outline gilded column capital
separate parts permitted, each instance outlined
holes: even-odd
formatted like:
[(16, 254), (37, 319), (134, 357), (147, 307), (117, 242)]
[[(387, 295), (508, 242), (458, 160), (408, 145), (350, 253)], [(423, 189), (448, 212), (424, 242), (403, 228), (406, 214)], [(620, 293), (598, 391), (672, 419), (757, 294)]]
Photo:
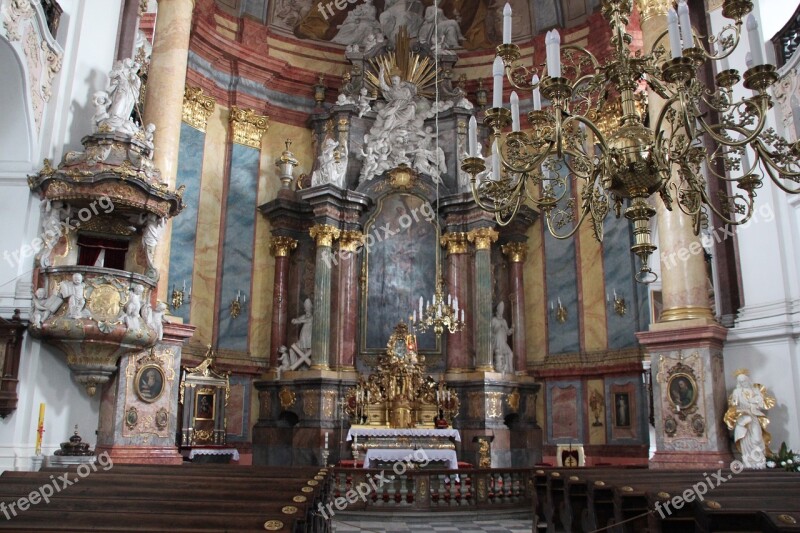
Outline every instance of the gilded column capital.
[(492, 243), (496, 241), (499, 237), (498, 232), (491, 228), (479, 228), (469, 232), (467, 235), (469, 242), (473, 242), (477, 250), (486, 250), (490, 249)]
[(448, 255), (453, 254), (463, 254), (467, 253), (468, 235), (466, 232), (450, 232), (452, 233), (447, 233), (441, 236), (440, 240), (441, 246), (446, 247)]
[(289, 255), (291, 251), (297, 247), (298, 241), (290, 237), (282, 236), (277, 236), (272, 238), (270, 245), (270, 253), (275, 257), (285, 257)]
[(205, 95), (203, 89), (199, 87), (192, 87), (187, 85), (184, 90), (183, 109), (182, 118), (184, 122), (198, 130), (205, 132), (208, 118), (213, 111), (215, 106), (215, 99), (211, 96)]
[(527, 248), (527, 243), (523, 242), (510, 242), (501, 246), (501, 250), (504, 255), (508, 256), (510, 262), (517, 262), (522, 263), (526, 260)]
[(240, 108), (236, 106), (232, 106), (230, 112), (229, 121), (232, 127), (233, 133), (233, 142), (254, 148), (260, 149), (262, 136), (267, 132), (269, 126), (269, 116), (257, 115), (255, 111), (251, 109)]
[(341, 233), (340, 229), (330, 225), (324, 224), (316, 224), (309, 229), (310, 236), (315, 239), (317, 246), (324, 246), (331, 247), (333, 240), (340, 238)]
[(358, 249), (364, 245), (365, 235), (357, 230), (346, 230), (341, 232), (339, 239), (340, 239), (339, 246), (340, 250), (355, 253)]
[(672, 0), (636, 0), (636, 4), (640, 13), (641, 20), (644, 21), (659, 16), (666, 16), (668, 11), (673, 5)]

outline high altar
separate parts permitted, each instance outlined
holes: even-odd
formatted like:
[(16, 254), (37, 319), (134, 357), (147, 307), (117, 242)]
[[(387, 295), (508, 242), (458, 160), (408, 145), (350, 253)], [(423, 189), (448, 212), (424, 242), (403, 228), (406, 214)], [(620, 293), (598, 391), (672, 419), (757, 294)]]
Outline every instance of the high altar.
[[(476, 206), (469, 191), (469, 177), (460, 170), (467, 144), (467, 124), (475, 112), (453, 70), (458, 57), (413, 40), (402, 30), (393, 40), (346, 51), (348, 66), (335, 106), (319, 106), (310, 119), (316, 160), (311, 175), (291, 176), (297, 160), (288, 146), (277, 163), (283, 184), (275, 199), (259, 207), (272, 227), (271, 251), (275, 257), (270, 372), (254, 385), (259, 392), (259, 420), (253, 430), (253, 462), (267, 464), (315, 464), (351, 458), (357, 432), (380, 428), (394, 432), (411, 430), (412, 445), (456, 451), (461, 461), (496, 466), (531, 466), (541, 458), (541, 432), (536, 415), (539, 386), (527, 373), (523, 268), (528, 230), (537, 214), (524, 208), (513, 224), (497, 229), (493, 217)], [(434, 294), (451, 305), (452, 317), (463, 321), (463, 327), (419, 327)], [(357, 455), (367, 447), (386, 449), (393, 436), (358, 438)], [(444, 437), (433, 428), (437, 422), (458, 431), (460, 439)], [(410, 443), (395, 439), (393, 446), (406, 447)], [(490, 456), (485, 453), (489, 439), (492, 443)]]

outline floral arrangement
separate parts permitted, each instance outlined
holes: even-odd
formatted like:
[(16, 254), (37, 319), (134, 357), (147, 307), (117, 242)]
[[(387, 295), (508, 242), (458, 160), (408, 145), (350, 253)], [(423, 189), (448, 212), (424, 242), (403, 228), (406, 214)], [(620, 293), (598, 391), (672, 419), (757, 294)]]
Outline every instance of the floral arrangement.
[(766, 466), (769, 468), (781, 468), (787, 471), (794, 472), (800, 472), (800, 454), (795, 454), (792, 450), (788, 449), (786, 443), (782, 442), (779, 452), (771, 454), (766, 462)]

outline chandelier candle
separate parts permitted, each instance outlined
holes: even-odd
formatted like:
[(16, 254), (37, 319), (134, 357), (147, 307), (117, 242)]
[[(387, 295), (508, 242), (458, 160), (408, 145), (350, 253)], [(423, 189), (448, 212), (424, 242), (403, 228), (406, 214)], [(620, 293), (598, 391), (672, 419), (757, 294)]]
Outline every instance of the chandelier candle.
[(746, 25), (752, 58), (752, 65), (760, 65), (764, 64), (763, 52), (762, 51), (760, 39), (759, 26), (757, 21), (754, 15), (750, 14), (747, 19)]
[(539, 87), (540, 78), (536, 73), (532, 77), (531, 82), (533, 86), (533, 107), (535, 111), (541, 111), (541, 93)]
[(546, 53), (548, 72), (551, 78), (557, 78), (561, 77), (560, 45), (561, 41), (559, 32), (556, 30), (552, 30), (547, 33), (545, 41), (546, 45)]
[(513, 90), (510, 96), (510, 101), (512, 117), (512, 132), (520, 132), (520, 120), (519, 103), (519, 99), (516, 92)]
[(502, 59), (500, 57), (496, 57), (493, 64), (493, 107), (498, 108), (502, 107), (503, 95), (503, 89), (504, 67)]
[(475, 116), (472, 116), (469, 121), (469, 153), (470, 157), (477, 157), (478, 153), (477, 148), (477, 122)]
[(683, 45), (682, 48), (685, 50), (694, 46), (691, 23), (690, 20), (690, 14), (688, 5), (685, 0), (680, 0), (678, 4), (678, 8), (677, 12), (679, 20), (681, 37)]
[(512, 14), (512, 10), (510, 4), (506, 2), (503, 12), (503, 44), (511, 44)]
[(673, 59), (682, 57), (682, 52), (680, 34), (678, 23), (678, 16), (676, 12), (673, 8), (670, 8), (667, 15), (668, 25), (668, 32), (672, 57)]

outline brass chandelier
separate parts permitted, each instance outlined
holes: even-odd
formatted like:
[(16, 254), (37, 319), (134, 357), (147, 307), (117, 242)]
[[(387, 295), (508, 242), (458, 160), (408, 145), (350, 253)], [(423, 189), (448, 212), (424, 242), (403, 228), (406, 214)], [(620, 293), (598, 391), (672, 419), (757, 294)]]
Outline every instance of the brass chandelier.
[[(747, 20), (750, 42), (759, 44), (752, 47), (752, 64), (743, 75), (743, 86), (753, 94), (737, 100), (732, 91), (742, 78), (737, 70), (727, 68), (727, 59), (740, 42), (745, 18), (754, 8), (750, 0), (724, 0), (721, 13), (731, 21), (717, 34), (704, 40), (693, 32), (685, 0), (669, 11), (668, 27), (649, 52), (630, 52), (631, 35), (626, 32), (633, 0), (603, 0), (601, 12), (611, 27), (612, 53), (603, 64), (587, 49), (573, 45), (562, 45), (555, 29), (546, 36), (547, 66), (530, 69), (519, 63), (520, 48), (511, 42), (511, 7), (505, 4), (503, 42), (497, 49), (494, 67), (494, 105), (485, 111), (484, 123), (490, 130), (494, 166), (489, 172), (477, 149), (477, 123), (470, 120), (469, 153), (461, 168), (470, 174), (473, 196), (481, 208), (494, 214), (499, 225), (507, 225), (527, 199), (540, 208), (549, 232), (557, 239), (570, 238), (587, 218), (598, 241), (603, 241), (603, 220), (611, 209), (633, 222), (634, 243), (630, 249), (642, 262), (635, 279), (646, 284), (658, 278), (647, 263), (654, 250), (649, 224), (656, 211), (648, 199), (657, 192), (668, 210), (675, 204), (692, 219), (695, 235), (707, 222), (710, 208), (727, 224), (743, 224), (752, 216), (755, 191), (761, 186), (764, 172), (786, 193), (800, 193), (800, 142), (790, 143), (765, 126), (772, 102), (767, 90), (779, 79), (775, 67), (763, 62), (756, 21), (751, 14)], [(520, 128), (518, 96), (512, 92), (510, 109), (503, 108), (503, 76), (517, 90), (533, 91), (533, 110), (528, 113), (529, 132)], [(637, 106), (643, 86), (663, 99), (663, 107), (649, 128)], [(697, 72), (708, 60), (721, 62), (712, 87), (705, 86)], [(713, 196), (708, 190), (703, 168), (726, 186)], [(619, 109), (612, 128), (608, 128), (608, 110)], [(707, 149), (702, 140), (707, 135), (716, 147)], [(541, 106), (542, 97), (551, 103), (546, 109)], [(728, 172), (741, 170), (741, 176), (731, 177)], [(748, 149), (755, 155), (750, 164)], [(511, 124), (512, 132), (502, 133)], [(716, 114), (717, 123), (708, 121)]]

